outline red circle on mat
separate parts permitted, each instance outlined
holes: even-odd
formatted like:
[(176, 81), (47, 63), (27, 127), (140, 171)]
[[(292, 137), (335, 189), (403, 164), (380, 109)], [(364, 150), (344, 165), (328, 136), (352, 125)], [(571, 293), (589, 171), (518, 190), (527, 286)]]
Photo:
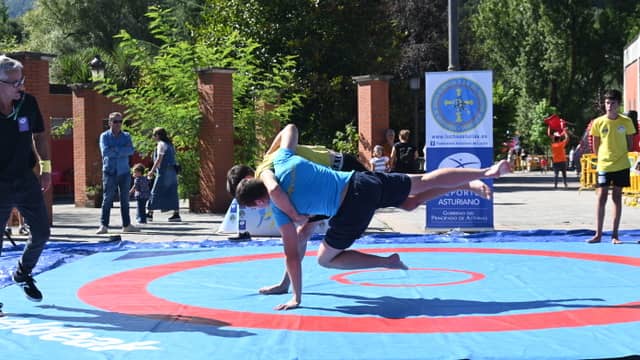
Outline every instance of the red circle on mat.
[(380, 287), (426, 287), (437, 286), (458, 285), (485, 279), (484, 275), (480, 273), (463, 270), (438, 268), (410, 268), (411, 271), (433, 271), (448, 272), (463, 273), (471, 276), (463, 280), (439, 283), (415, 284), (400, 284), (396, 283), (392, 284), (385, 284), (366, 282), (355, 282), (347, 278), (355, 274), (371, 272), (394, 271), (401, 271), (396, 269), (376, 269), (358, 270), (335, 275), (331, 277), (331, 279), (340, 283), (348, 285), (373, 286)]
[[(190, 269), (231, 263), (272, 259), (284, 257), (282, 253), (271, 253), (206, 259), (151, 266), (122, 272), (98, 279), (85, 285), (78, 290), (78, 297), (88, 304), (107, 311), (138, 316), (152, 316), (175, 313), (176, 309), (180, 309), (180, 315), (223, 322), (230, 326), (246, 328), (300, 330), (306, 331), (404, 333), (481, 332), (534, 330), (539, 329), (588, 326), (640, 321), (640, 301), (616, 305), (539, 313), (484, 316), (428, 317), (427, 316), (393, 319), (369, 316), (351, 317), (300, 315), (295, 312), (259, 313), (192, 306), (170, 301), (154, 296), (147, 291), (148, 284), (162, 277)], [(400, 252), (405, 253), (466, 253), (557, 257), (580, 260), (605, 262), (640, 267), (640, 258), (609, 255), (557, 251), (481, 248), (396, 248), (392, 249), (371, 249), (361, 250), (370, 253)], [(308, 256), (315, 256), (318, 252), (308, 252)], [(121, 294), (128, 294), (124, 300)]]

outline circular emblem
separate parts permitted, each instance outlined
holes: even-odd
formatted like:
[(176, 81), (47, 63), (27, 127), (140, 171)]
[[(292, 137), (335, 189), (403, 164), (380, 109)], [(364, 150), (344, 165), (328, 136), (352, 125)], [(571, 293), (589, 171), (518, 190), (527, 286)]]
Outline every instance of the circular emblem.
[(452, 132), (465, 132), (474, 129), (483, 119), (487, 109), (486, 97), (481, 87), (473, 81), (463, 78), (454, 78), (442, 83), (435, 91), (431, 103), (431, 110), (434, 117), (439, 126)]

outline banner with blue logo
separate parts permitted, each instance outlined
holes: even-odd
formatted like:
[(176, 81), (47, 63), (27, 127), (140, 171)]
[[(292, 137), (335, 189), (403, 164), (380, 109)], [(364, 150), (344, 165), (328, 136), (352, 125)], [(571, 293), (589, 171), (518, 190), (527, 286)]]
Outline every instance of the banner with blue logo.
[[(443, 72), (425, 73), (426, 119), (426, 170), (431, 171), (441, 168), (483, 168), (493, 164), (492, 71), (459, 71), (457, 72)], [(426, 229), (435, 230), (455, 229), (477, 231), (493, 229), (493, 201), (484, 199), (468, 191), (453, 191), (439, 198), (427, 202), (426, 221)], [(493, 186), (491, 180), (484, 180), (488, 185)]]

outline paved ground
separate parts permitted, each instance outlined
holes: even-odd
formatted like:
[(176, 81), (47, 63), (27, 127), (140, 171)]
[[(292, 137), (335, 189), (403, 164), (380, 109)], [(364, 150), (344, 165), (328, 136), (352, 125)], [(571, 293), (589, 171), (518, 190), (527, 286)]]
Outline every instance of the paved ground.
[[(572, 172), (568, 189), (554, 190), (552, 175), (536, 173), (513, 173), (495, 182), (494, 207), (494, 223), (496, 230), (569, 229), (594, 229), (595, 197), (592, 190), (578, 190), (580, 184)], [(217, 234), (218, 229), (225, 214), (194, 214), (188, 212), (187, 203), (183, 203), (182, 215), (183, 223), (169, 223), (166, 219), (171, 215), (156, 212), (155, 221), (144, 226), (141, 233), (123, 234), (122, 239), (142, 242), (188, 241), (215, 240), (225, 240), (230, 234)], [(107, 240), (111, 234), (119, 234), (121, 225), (118, 208), (112, 210), (112, 224), (116, 225), (108, 235), (95, 235), (99, 223), (100, 209), (88, 208), (77, 208), (70, 204), (55, 204), (54, 209), (52, 241), (73, 241), (90, 242)], [(422, 207), (412, 212), (407, 212), (396, 209), (382, 209), (378, 211), (368, 230), (370, 232), (396, 232), (408, 234), (425, 233), (425, 209)], [(621, 225), (621, 229), (639, 229), (640, 208), (624, 206)], [(611, 228), (611, 206), (609, 201), (605, 221), (605, 232)], [(135, 210), (131, 209), (131, 215), (135, 215)]]

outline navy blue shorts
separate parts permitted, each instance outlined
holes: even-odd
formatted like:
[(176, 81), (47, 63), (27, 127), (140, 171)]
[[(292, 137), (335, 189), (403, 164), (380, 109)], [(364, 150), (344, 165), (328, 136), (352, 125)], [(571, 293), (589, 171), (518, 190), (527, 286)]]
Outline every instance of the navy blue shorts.
[(567, 162), (565, 161), (563, 162), (554, 162), (553, 165), (553, 170), (557, 172), (558, 171), (566, 171), (567, 169)]
[(347, 193), (337, 213), (329, 221), (329, 228), (325, 237), (326, 242), (332, 247), (338, 249), (345, 249), (351, 246), (355, 240), (361, 236), (367, 228), (376, 210), (385, 207), (397, 207), (405, 201), (410, 193), (411, 185), (410, 177), (405, 174), (372, 172), (355, 172), (349, 182)]
[(597, 176), (597, 187), (604, 187), (612, 185), (618, 187), (630, 187), (630, 169), (628, 168), (619, 171), (611, 172), (602, 172), (598, 171)]

